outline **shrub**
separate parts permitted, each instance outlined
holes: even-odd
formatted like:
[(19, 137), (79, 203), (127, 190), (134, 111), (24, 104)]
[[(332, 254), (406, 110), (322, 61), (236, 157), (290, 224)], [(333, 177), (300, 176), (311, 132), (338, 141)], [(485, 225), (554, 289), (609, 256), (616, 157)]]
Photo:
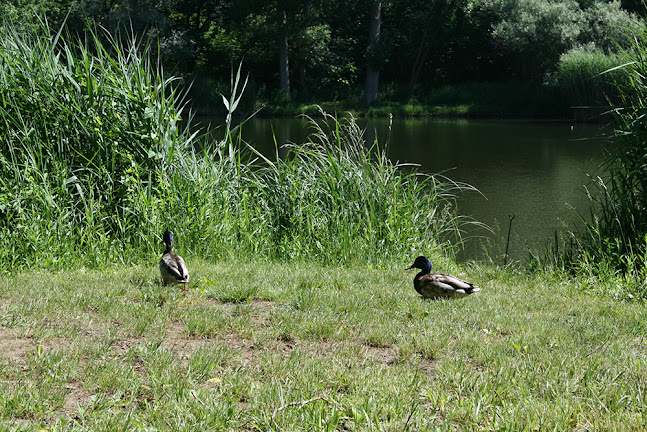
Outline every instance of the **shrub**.
[(562, 55), (558, 66), (558, 70), (554, 76), (556, 83), (565, 97), (569, 106), (588, 107), (608, 107), (609, 100), (618, 102), (618, 86), (627, 81), (626, 69), (617, 67), (627, 62), (626, 54), (606, 54), (591, 44), (573, 49)]

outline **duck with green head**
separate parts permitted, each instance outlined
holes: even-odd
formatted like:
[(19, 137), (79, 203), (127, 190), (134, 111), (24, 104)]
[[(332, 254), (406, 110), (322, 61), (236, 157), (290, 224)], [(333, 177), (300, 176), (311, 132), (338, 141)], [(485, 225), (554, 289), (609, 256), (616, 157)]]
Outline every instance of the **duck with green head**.
[(426, 298), (447, 298), (464, 297), (481, 290), (478, 286), (474, 284), (450, 275), (438, 273), (431, 273), (431, 262), (424, 256), (419, 256), (410, 267), (406, 268), (406, 270), (417, 268), (421, 270), (414, 278), (414, 287), (419, 294)]
[(187, 267), (182, 257), (174, 253), (172, 249), (172, 244), (173, 240), (172, 235), (168, 230), (164, 232), (163, 240), (166, 245), (166, 248), (159, 263), (160, 271), (164, 284), (173, 283), (183, 284), (183, 291), (186, 291), (186, 285), (189, 280), (189, 275)]

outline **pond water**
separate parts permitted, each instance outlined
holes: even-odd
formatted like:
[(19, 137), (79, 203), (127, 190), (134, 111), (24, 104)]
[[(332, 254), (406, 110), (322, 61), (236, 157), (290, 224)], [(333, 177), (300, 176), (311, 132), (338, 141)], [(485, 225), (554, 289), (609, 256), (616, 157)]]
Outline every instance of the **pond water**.
[[(579, 219), (576, 211), (588, 215), (589, 203), (584, 186), (589, 181), (587, 174), (594, 174), (603, 156), (603, 147), (609, 143), (600, 137), (598, 125), (563, 122), (507, 120), (373, 119), (358, 123), (367, 128), (367, 134), (376, 133), (379, 143), (386, 146), (389, 158), (395, 162), (419, 164), (422, 171), (430, 173), (442, 173), (453, 181), (467, 183), (477, 188), (482, 194), (467, 191), (458, 195), (457, 214), (466, 215), (491, 227), (494, 233), (475, 227), (467, 227), (465, 246), (456, 254), (459, 260), (490, 260), (502, 264), (510, 217), (514, 216), (511, 230), (508, 262), (514, 260), (525, 263), (531, 250), (534, 254), (543, 252), (549, 239), (553, 239), (556, 232), (567, 232)], [(261, 151), (273, 151), (274, 135), (279, 144), (287, 142), (303, 143), (309, 133), (309, 124), (305, 119), (279, 118), (271, 119), (255, 118), (244, 124), (243, 139)]]

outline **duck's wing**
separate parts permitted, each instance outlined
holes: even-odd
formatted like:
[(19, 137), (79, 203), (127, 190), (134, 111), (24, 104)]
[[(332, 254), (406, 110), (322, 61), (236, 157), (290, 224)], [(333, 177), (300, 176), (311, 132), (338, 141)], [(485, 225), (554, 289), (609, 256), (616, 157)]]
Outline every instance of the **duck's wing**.
[(184, 282), (188, 282), (189, 280), (189, 274), (188, 269), (182, 257), (178, 255), (175, 255), (178, 268), (178, 269), (181, 274), (183, 279), (182, 281)]
[(434, 280), (439, 281), (437, 282), (447, 284), (457, 289), (461, 289), (472, 292), (473, 291), (479, 291), (480, 289), (477, 285), (466, 281), (451, 275), (443, 274), (431, 274)]
[(188, 271), (184, 260), (178, 255), (168, 253), (163, 255), (160, 261), (160, 271), (164, 280), (183, 283), (188, 281), (189, 277)]
[(437, 274), (426, 274), (421, 276), (414, 281), (414, 286), (421, 295), (426, 298), (442, 298), (463, 297), (480, 290), (476, 285), (450, 275)]

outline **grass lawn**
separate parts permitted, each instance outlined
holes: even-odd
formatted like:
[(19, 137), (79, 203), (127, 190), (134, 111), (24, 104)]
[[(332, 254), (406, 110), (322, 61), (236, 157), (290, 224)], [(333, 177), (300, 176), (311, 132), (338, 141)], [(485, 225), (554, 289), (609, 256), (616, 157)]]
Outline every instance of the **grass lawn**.
[(187, 259), (192, 276), (186, 296), (177, 286), (161, 286), (156, 261), (146, 266), (54, 273), (33, 271), (0, 277), (0, 430), (230, 430), (234, 431), (407, 430), (630, 430), (646, 426), (647, 362), (647, 310), (641, 302), (623, 302), (586, 293), (588, 282), (473, 265), (458, 274), (481, 285), (483, 291), (463, 300), (423, 301), (412, 288), (413, 272), (403, 271), (413, 258), (388, 268), (318, 268), (314, 265), (259, 262), (213, 264)]

